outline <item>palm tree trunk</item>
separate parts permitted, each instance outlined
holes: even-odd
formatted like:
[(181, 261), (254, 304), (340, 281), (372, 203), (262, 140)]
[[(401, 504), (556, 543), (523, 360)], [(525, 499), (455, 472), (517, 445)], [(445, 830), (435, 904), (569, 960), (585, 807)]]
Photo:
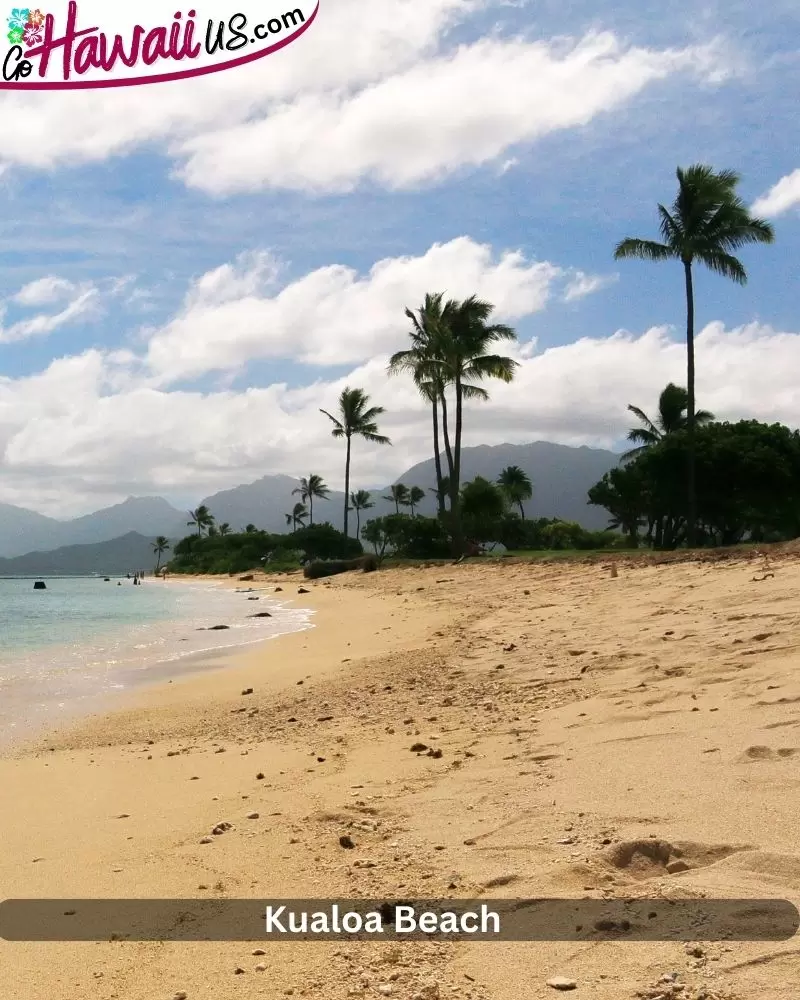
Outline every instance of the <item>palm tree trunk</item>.
[(695, 429), (695, 368), (694, 345), (694, 298), (691, 262), (684, 262), (687, 309), (687, 392), (688, 396), (687, 415), (687, 544), (691, 549), (696, 543), (696, 452)]
[(442, 490), (442, 471), (439, 441), (439, 426), (438, 399), (434, 397), (432, 404), (434, 452), (437, 492), (437, 508), (439, 517), (443, 518), (445, 512), (444, 497)]
[(309, 501), (309, 505), (310, 525), (313, 525), (313, 495), (311, 492), (308, 497)]
[(446, 397), (443, 389), (441, 396), (442, 418), (442, 432), (450, 480), (451, 484), (454, 476), (453, 456), (449, 433), (449, 424)]
[(463, 394), (460, 374), (458, 372), (455, 379), (456, 413), (455, 440), (453, 462), (453, 477), (450, 484), (451, 506), (451, 514), (453, 526), (453, 540), (457, 555), (461, 555), (464, 550), (459, 502), (461, 459), (461, 444), (463, 425)]
[(518, 503), (522, 520), (524, 521), (525, 519), (525, 514), (523, 504), (521, 500)]
[(360, 539), (360, 507), (355, 507), (356, 514), (357, 518), (357, 539)]
[(348, 536), (349, 495), (350, 477), (351, 451), (351, 437), (349, 433), (347, 436), (346, 455), (345, 484), (344, 515), (344, 536)]

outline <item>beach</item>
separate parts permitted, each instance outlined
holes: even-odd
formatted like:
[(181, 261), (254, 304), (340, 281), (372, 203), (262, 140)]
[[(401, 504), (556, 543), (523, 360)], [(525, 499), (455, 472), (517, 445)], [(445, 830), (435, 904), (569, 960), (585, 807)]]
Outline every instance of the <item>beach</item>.
[[(493, 899), (551, 897), (694, 899), (800, 899), (800, 845), (797, 838), (800, 679), (797, 675), (799, 559), (789, 551), (766, 562), (755, 552), (730, 560), (659, 564), (616, 557), (592, 562), (502, 562), (391, 569), (305, 584), (299, 574), (230, 585), (256, 587), (313, 614), (313, 627), (226, 655), (198, 672), (127, 692), (119, 709), (60, 730), (0, 758), (0, 882), (3, 898)], [(204, 998), (392, 996), (412, 1000), (554, 997), (556, 976), (575, 998), (729, 1000), (795, 998), (800, 949), (790, 941), (704, 941), (688, 941), (416, 942), (0, 942), (4, 995), (22, 1000)], [(254, 608), (242, 594), (242, 617)]]

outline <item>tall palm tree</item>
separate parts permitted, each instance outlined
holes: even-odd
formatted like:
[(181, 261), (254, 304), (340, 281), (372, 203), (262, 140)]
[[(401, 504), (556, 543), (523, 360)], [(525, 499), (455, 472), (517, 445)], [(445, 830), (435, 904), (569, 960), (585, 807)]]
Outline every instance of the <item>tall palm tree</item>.
[(157, 556), (157, 565), (155, 571), (157, 575), (160, 568), (162, 555), (170, 549), (170, 544), (168, 539), (164, 536), (158, 536), (153, 545), (153, 550)]
[(370, 492), (363, 490), (350, 493), (350, 505), (351, 509), (355, 510), (357, 519), (357, 538), (361, 538), (360, 515), (361, 511), (372, 509), (375, 505), (372, 500)]
[(291, 513), (285, 514), (286, 522), (287, 526), (291, 526), (294, 533), (297, 530), (298, 526), (305, 527), (305, 520), (308, 516), (308, 511), (306, 507), (303, 503), (296, 503)]
[(425, 490), (417, 486), (412, 486), (408, 493), (408, 505), (411, 510), (412, 517), (415, 517), (415, 509), (425, 497)]
[(696, 260), (712, 271), (743, 286), (747, 280), (747, 271), (734, 252), (749, 244), (774, 242), (774, 232), (770, 223), (752, 216), (735, 191), (740, 179), (736, 172), (729, 170), (716, 171), (707, 165), (695, 164), (685, 169), (677, 168), (678, 193), (670, 209), (658, 204), (662, 242), (633, 238), (623, 239), (615, 249), (615, 259), (637, 258), (650, 261), (677, 260), (683, 265), (687, 312), (686, 332), (687, 354), (687, 430), (688, 434), (687, 489), (687, 544), (695, 545), (696, 532), (695, 443), (695, 385), (693, 264)]
[(434, 354), (438, 362), (438, 370), (445, 389), (452, 387), (455, 401), (454, 435), (451, 440), (446, 390), (441, 395), (442, 429), (448, 465), (450, 493), (450, 512), (454, 548), (461, 551), (463, 543), (459, 510), (464, 401), (470, 399), (487, 400), (489, 395), (478, 383), (488, 378), (496, 378), (507, 383), (513, 380), (519, 364), (511, 358), (489, 352), (498, 341), (516, 341), (516, 333), (512, 328), (503, 324), (490, 324), (489, 320), (494, 310), (494, 305), (473, 296), (461, 302), (449, 301), (443, 309), (443, 320), (438, 328), (434, 344)]
[(362, 389), (345, 387), (340, 396), (337, 416), (324, 410), (320, 410), (333, 424), (332, 434), (333, 438), (345, 438), (346, 444), (344, 519), (344, 535), (348, 535), (349, 496), (350, 490), (351, 450), (353, 437), (361, 437), (372, 443), (392, 445), (390, 439), (378, 432), (377, 418), (385, 412), (383, 407), (369, 406), (369, 397)]
[(533, 486), (530, 478), (524, 470), (514, 464), (502, 470), (498, 479), (498, 485), (507, 501), (518, 506), (522, 520), (526, 519), (522, 502), (531, 499), (533, 492)]
[(450, 494), (450, 481), (449, 476), (443, 474), (441, 482), (436, 488), (429, 491), (436, 496), (438, 508), (441, 513), (444, 509), (444, 505)]
[(390, 494), (382, 498), (388, 501), (395, 504), (397, 514), (400, 514), (400, 506), (408, 506), (409, 496), (408, 487), (401, 483), (390, 486)]
[(231, 532), (231, 528), (229, 523), (226, 522), (218, 526), (218, 534), (221, 536), (228, 536)]
[[(622, 460), (626, 461), (638, 456), (670, 434), (685, 429), (687, 425), (688, 391), (670, 382), (660, 394), (656, 420), (652, 421), (643, 410), (633, 405), (628, 404), (628, 410), (638, 418), (643, 426), (630, 429), (627, 438), (638, 446), (623, 454)], [(697, 410), (695, 414), (695, 426), (701, 426), (711, 422), (716, 418), (707, 410)]]
[(410, 374), (419, 392), (431, 407), (432, 416), (434, 457), (437, 487), (436, 493), (439, 516), (443, 517), (445, 513), (444, 503), (446, 492), (442, 490), (443, 475), (440, 445), (440, 408), (444, 387), (435, 352), (435, 342), (443, 321), (443, 293), (428, 294), (416, 314), (406, 307), (405, 314), (412, 324), (410, 349), (394, 353), (387, 368), (390, 375), (405, 373)]
[(313, 525), (313, 502), (315, 497), (322, 499), (329, 499), (330, 491), (321, 476), (313, 474), (305, 478), (300, 478), (300, 487), (292, 491), (294, 495), (299, 495), (303, 504), (308, 503), (309, 507), (309, 523)]
[(210, 529), (214, 524), (214, 516), (210, 513), (209, 508), (205, 505), (200, 505), (195, 511), (189, 511), (190, 520), (187, 522), (187, 526), (195, 527), (197, 530), (198, 537), (202, 537), (202, 532)]

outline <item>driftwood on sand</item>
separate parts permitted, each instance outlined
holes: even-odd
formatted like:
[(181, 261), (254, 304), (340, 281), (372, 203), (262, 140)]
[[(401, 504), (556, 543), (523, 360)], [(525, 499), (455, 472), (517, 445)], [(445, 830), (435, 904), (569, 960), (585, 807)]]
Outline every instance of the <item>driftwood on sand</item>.
[(335, 575), (360, 569), (364, 572), (375, 572), (378, 568), (378, 561), (375, 555), (366, 555), (350, 560), (341, 560), (319, 561), (313, 562), (304, 568), (304, 578), (309, 579), (316, 579)]

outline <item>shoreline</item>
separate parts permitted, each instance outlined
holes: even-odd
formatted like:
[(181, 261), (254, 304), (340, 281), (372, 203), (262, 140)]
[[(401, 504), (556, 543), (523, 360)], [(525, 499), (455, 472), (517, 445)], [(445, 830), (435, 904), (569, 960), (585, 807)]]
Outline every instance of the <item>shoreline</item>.
[[(177, 615), (107, 628), (97, 633), (91, 645), (84, 648), (53, 643), (19, 651), (28, 665), (22, 674), (10, 674), (0, 678), (9, 715), (25, 713), (26, 723), (10, 722), (0, 731), (0, 753), (44, 737), (49, 730), (77, 724), (96, 715), (105, 715), (126, 705), (126, 699), (139, 690), (223, 667), (225, 661), (282, 635), (313, 628), (313, 611), (295, 608), (290, 601), (282, 600), (265, 585), (257, 594), (258, 599), (269, 601), (269, 634), (258, 634), (255, 624), (243, 630), (232, 605), (218, 609), (210, 599), (207, 618), (225, 625), (225, 632), (210, 624), (197, 628), (200, 605)], [(231, 595), (238, 592), (256, 595), (256, 591), (239, 591), (234, 580), (199, 575), (162, 581), (152, 578), (145, 586), (194, 588), (196, 598), (209, 589)], [(48, 664), (60, 656), (65, 661), (91, 663), (89, 669), (77, 676), (67, 668), (50, 674), (37, 672), (35, 663)], [(164, 639), (165, 633), (179, 633), (186, 630), (205, 631), (214, 636), (212, 645), (196, 646), (201, 639), (193, 634)], [(33, 685), (47, 690), (40, 700), (32, 700), (29, 690)], [(13, 669), (14, 651), (7, 655), (7, 666)], [(194, 647), (182, 649), (179, 643), (194, 641)], [(165, 649), (157, 649), (157, 643), (166, 641)], [(134, 628), (147, 632), (134, 634)]]
[[(623, 567), (614, 579), (605, 566), (458, 566), (398, 569), (304, 584), (318, 625), (226, 659), (224, 666), (140, 691), (114, 714), (94, 717), (0, 761), (0, 784), (12, 806), (0, 812), (0, 877), (6, 897), (233, 899), (625, 898), (800, 898), (795, 798), (800, 691), (793, 664), (800, 626), (793, 611), (800, 562), (785, 560), (770, 579), (755, 583), (751, 560), (719, 564)], [(791, 999), (800, 966), (791, 942), (647, 942), (425, 943), (269, 944), (261, 958), (249, 943), (0, 943), (0, 959), (11, 992), (21, 1000), (151, 1000), (186, 993), (189, 1000), (223, 997), (388, 995), (403, 999), (504, 1000), (553, 997), (547, 978), (561, 975), (577, 982), (576, 997), (609, 1000), (657, 997), (660, 978), (677, 970), (684, 1000)], [(683, 862), (669, 872), (659, 851)], [(220, 822), (232, 825), (218, 837), (209, 833)], [(338, 841), (346, 833), (356, 846), (346, 851)]]

